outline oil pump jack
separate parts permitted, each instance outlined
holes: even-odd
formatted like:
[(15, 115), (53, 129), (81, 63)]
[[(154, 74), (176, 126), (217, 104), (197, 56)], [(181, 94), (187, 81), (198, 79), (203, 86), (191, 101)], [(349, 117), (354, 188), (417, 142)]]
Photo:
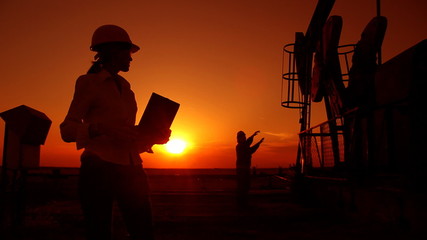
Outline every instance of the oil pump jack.
[[(306, 33), (296, 32), (295, 42), (284, 46), (284, 55), (282, 79), (282, 107), (300, 109), (300, 126), (298, 151), (295, 165), (296, 172), (304, 178), (324, 178), (351, 181), (353, 185), (359, 183), (377, 184), (379, 178), (390, 180), (389, 185), (398, 192), (421, 191), (425, 193), (427, 189), (422, 180), (427, 172), (427, 154), (423, 151), (427, 144), (427, 126), (424, 120), (424, 110), (427, 105), (427, 99), (424, 93), (427, 85), (427, 38), (384, 63), (381, 59), (381, 48), (387, 26), (387, 18), (380, 15), (380, 1), (377, 0), (377, 14), (365, 27), (357, 44), (339, 46), (343, 18), (339, 16), (329, 16), (334, 4), (335, 0), (319, 0)], [(327, 121), (311, 126), (311, 113), (312, 103), (324, 101)]]

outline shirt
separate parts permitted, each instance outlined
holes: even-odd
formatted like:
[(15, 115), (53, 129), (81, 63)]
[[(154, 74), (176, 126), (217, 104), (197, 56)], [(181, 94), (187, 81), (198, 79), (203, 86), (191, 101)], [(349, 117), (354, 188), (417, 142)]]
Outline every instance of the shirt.
[(96, 155), (105, 161), (121, 165), (140, 164), (142, 161), (139, 155), (137, 143), (128, 141), (124, 142), (106, 134), (90, 138), (89, 133), (89, 126), (92, 124), (107, 124), (110, 126), (126, 126), (133, 127), (135, 123), (137, 109), (137, 105), (134, 94), (128, 81), (119, 75), (113, 77), (108, 71), (102, 70), (101, 72), (93, 74), (88, 74), (80, 76), (76, 82), (74, 95), (68, 112), (64, 121), (60, 124), (61, 135), (65, 142), (76, 142), (77, 149), (85, 148), (85, 151)]

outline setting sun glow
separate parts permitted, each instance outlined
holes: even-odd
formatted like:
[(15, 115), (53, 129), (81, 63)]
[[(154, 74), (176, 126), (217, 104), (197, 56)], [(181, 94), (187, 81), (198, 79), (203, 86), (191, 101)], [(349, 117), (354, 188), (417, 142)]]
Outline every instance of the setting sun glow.
[(188, 144), (184, 141), (180, 139), (172, 139), (166, 144), (166, 148), (167, 152), (171, 153), (172, 154), (181, 154), (185, 149), (187, 145)]

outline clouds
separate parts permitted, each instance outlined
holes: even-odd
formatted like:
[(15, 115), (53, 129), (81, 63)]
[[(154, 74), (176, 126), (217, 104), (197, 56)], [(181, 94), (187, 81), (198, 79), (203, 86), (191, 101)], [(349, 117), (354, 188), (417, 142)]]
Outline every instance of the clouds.
[(284, 132), (280, 133), (279, 131), (279, 133), (269, 132), (263, 132), (264, 134), (278, 138), (280, 140), (284, 140), (282, 141), (288, 140), (292, 140), (290, 139), (294, 140), (296, 136), (296, 134), (294, 133)]

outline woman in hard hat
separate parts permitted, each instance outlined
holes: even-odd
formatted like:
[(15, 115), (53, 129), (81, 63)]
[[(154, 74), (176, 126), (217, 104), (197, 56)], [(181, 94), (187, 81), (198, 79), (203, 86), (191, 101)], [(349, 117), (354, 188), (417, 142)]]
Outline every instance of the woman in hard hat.
[(88, 239), (111, 239), (111, 228), (113, 201), (116, 200), (120, 209), (131, 239), (153, 239), (150, 198), (147, 178), (142, 166), (142, 161), (139, 154), (147, 150), (147, 146), (154, 144), (165, 144), (168, 140), (171, 132), (145, 133), (135, 125), (137, 106), (133, 92), (128, 81), (117, 73), (122, 72), (128, 72), (132, 59), (131, 54), (138, 51), (139, 47), (133, 44), (125, 30), (115, 25), (104, 25), (95, 30), (92, 39), (91, 50), (96, 52), (95, 59), (87, 74), (79, 77), (76, 83), (74, 95), (67, 115), (60, 126), (61, 136), (65, 142), (76, 142), (77, 149), (84, 148), (81, 158), (79, 189), (81, 204), (86, 223)]

